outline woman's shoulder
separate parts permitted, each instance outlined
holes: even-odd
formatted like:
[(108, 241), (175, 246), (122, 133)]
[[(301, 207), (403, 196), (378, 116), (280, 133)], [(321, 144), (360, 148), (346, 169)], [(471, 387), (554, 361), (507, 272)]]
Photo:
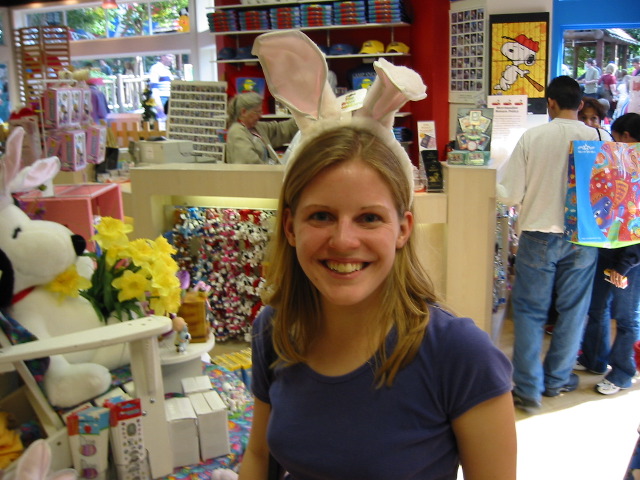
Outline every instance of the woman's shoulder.
[(440, 348), (447, 349), (456, 346), (468, 346), (471, 344), (485, 344), (490, 341), (488, 334), (481, 329), (471, 318), (457, 316), (440, 305), (430, 305), (430, 318), (426, 332), (427, 342), (433, 346), (436, 345)]

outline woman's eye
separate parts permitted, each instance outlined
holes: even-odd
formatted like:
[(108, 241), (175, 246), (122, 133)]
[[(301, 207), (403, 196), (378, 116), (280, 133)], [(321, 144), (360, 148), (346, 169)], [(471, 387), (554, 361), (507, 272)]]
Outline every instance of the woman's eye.
[(330, 217), (329, 213), (325, 212), (316, 212), (312, 214), (311, 213), (310, 218), (311, 220), (320, 221), (324, 222), (330, 219)]
[(381, 220), (381, 218), (379, 215), (371, 213), (367, 213), (369, 214), (366, 214), (361, 217), (363, 222), (368, 223), (372, 223), (377, 222)]

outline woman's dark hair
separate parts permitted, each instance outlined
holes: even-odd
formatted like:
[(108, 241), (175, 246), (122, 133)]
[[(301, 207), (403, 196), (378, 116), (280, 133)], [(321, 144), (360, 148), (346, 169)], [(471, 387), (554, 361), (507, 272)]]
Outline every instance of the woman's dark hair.
[(611, 131), (617, 133), (621, 135), (628, 131), (629, 136), (633, 138), (636, 141), (640, 142), (640, 114), (636, 113), (628, 113), (619, 117), (615, 120), (611, 126)]
[(579, 84), (571, 77), (564, 75), (563, 76), (559, 76), (551, 80), (546, 89), (546, 98), (555, 100), (557, 103), (559, 108), (563, 110), (573, 110), (577, 111), (582, 100), (582, 93)]
[(600, 121), (604, 120), (607, 111), (605, 106), (598, 100), (592, 97), (585, 97), (581, 100), (583, 101), (583, 106), (579, 113), (586, 108), (591, 108), (595, 111), (597, 116), (599, 117)]

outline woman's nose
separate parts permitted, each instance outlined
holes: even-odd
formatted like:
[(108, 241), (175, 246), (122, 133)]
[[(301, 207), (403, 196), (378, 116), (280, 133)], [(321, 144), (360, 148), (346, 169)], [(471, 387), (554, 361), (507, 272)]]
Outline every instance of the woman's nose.
[(350, 219), (339, 219), (336, 223), (330, 239), (330, 247), (341, 250), (347, 250), (355, 248), (359, 245), (358, 228)]

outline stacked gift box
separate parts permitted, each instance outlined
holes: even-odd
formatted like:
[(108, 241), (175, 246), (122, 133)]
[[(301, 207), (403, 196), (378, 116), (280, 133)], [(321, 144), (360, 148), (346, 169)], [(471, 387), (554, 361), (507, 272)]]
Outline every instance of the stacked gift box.
[(316, 4), (304, 4), (300, 6), (301, 12), (301, 22), (303, 27), (329, 26), (332, 25), (332, 5)]
[(273, 29), (289, 29), (301, 27), (301, 22), (300, 7), (279, 7), (270, 9), (270, 21)]
[(409, 18), (407, 14), (402, 0), (368, 0), (368, 23), (390, 23), (409, 22)]
[(241, 31), (252, 30), (265, 30), (270, 29), (269, 14), (267, 10), (260, 10), (254, 11), (251, 10), (247, 11), (240, 11), (238, 18)]
[(44, 90), (42, 97), (43, 117), (45, 132), (45, 156), (59, 156), (61, 163), (61, 171), (77, 171), (85, 168), (87, 163), (99, 164), (103, 162), (105, 158), (107, 126), (94, 124), (91, 115), (92, 111), (91, 92), (88, 87), (61, 87)]
[(335, 2), (333, 5), (333, 21), (335, 25), (351, 25), (367, 23), (366, 4), (364, 0), (360, 1), (349, 1)]
[(210, 32), (221, 32), (238, 31), (238, 23), (237, 12), (234, 10), (223, 10), (207, 13), (207, 16)]

